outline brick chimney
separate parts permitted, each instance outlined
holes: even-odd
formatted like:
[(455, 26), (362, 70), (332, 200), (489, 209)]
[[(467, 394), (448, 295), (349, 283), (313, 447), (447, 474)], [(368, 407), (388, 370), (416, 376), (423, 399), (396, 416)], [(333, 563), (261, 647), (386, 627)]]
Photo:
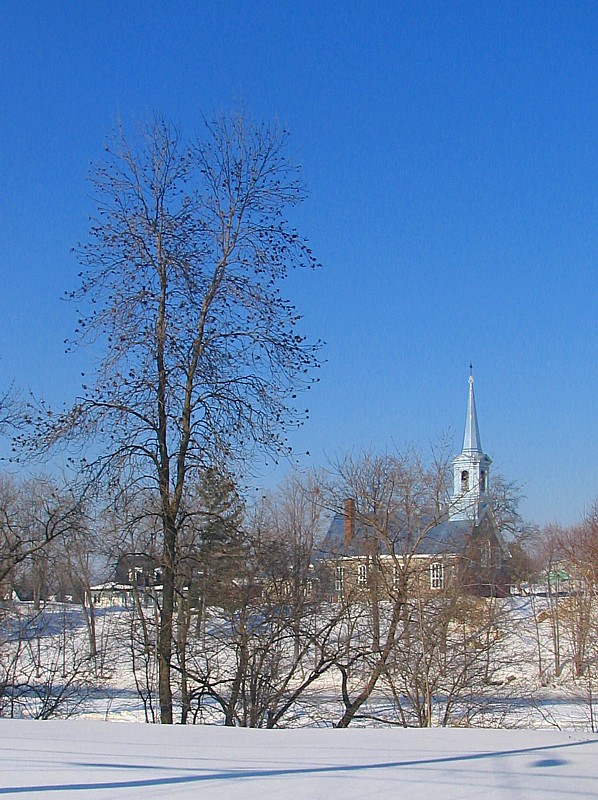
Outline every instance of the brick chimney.
[(352, 498), (347, 498), (344, 502), (344, 547), (348, 548), (355, 535), (355, 519), (356, 513), (355, 500)]

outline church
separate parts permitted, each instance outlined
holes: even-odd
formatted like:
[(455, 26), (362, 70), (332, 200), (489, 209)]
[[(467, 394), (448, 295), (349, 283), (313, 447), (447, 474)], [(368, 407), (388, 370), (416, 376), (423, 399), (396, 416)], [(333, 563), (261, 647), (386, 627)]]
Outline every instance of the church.
[(452, 487), (446, 500), (436, 512), (419, 515), (415, 521), (398, 510), (385, 525), (383, 535), (379, 525), (359, 507), (359, 503), (353, 498), (345, 499), (343, 511), (335, 515), (321, 544), (318, 562), (329, 566), (331, 577), (334, 569), (334, 587), (330, 593), (338, 599), (370, 589), (374, 573), (377, 586), (386, 586), (390, 595), (400, 576), (407, 571), (415, 577), (418, 589), (427, 593), (440, 592), (458, 584), (465, 592), (481, 596), (505, 596), (510, 590), (509, 550), (498, 524), (492, 507), (490, 475), (491, 459), (482, 449), (474, 391), (474, 379), (470, 373), (466, 419), (462, 450), (452, 461)]

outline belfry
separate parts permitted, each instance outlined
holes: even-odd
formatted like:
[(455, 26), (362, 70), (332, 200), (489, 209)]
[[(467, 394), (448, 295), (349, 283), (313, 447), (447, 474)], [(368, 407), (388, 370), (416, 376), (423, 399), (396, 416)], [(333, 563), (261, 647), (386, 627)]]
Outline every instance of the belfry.
[(449, 503), (449, 520), (467, 520), (477, 526), (489, 501), (489, 470), (492, 463), (490, 457), (482, 452), (473, 384), (473, 376), (470, 372), (469, 381), (469, 394), (462, 452), (453, 459), (453, 490)]

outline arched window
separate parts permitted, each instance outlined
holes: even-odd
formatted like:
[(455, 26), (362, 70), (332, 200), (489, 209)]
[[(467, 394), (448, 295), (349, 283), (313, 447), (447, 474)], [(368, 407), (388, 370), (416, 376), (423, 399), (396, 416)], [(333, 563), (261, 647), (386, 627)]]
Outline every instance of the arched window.
[(487, 490), (487, 475), (485, 470), (481, 470), (480, 473), (479, 485), (480, 491), (481, 493), (485, 493)]
[(466, 469), (461, 472), (461, 491), (466, 493), (469, 489), (469, 473)]

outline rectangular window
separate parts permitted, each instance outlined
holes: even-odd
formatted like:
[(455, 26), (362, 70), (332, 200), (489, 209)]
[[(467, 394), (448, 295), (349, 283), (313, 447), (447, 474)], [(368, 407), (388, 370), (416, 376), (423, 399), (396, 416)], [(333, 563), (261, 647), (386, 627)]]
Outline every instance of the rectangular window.
[(357, 578), (358, 586), (363, 587), (367, 585), (368, 576), (367, 565), (365, 564), (360, 564), (358, 567), (358, 574)]
[(342, 593), (343, 589), (344, 581), (344, 566), (337, 566), (335, 572), (335, 589), (336, 593)]
[(144, 575), (142, 567), (135, 566), (128, 569), (128, 582), (132, 585), (142, 586), (143, 582)]
[(435, 562), (430, 565), (430, 585), (431, 589), (436, 590), (440, 590), (444, 588), (444, 564), (440, 562)]
[(481, 560), (482, 566), (486, 567), (490, 567), (492, 564), (492, 547), (491, 542), (488, 540), (482, 544), (482, 555)]

